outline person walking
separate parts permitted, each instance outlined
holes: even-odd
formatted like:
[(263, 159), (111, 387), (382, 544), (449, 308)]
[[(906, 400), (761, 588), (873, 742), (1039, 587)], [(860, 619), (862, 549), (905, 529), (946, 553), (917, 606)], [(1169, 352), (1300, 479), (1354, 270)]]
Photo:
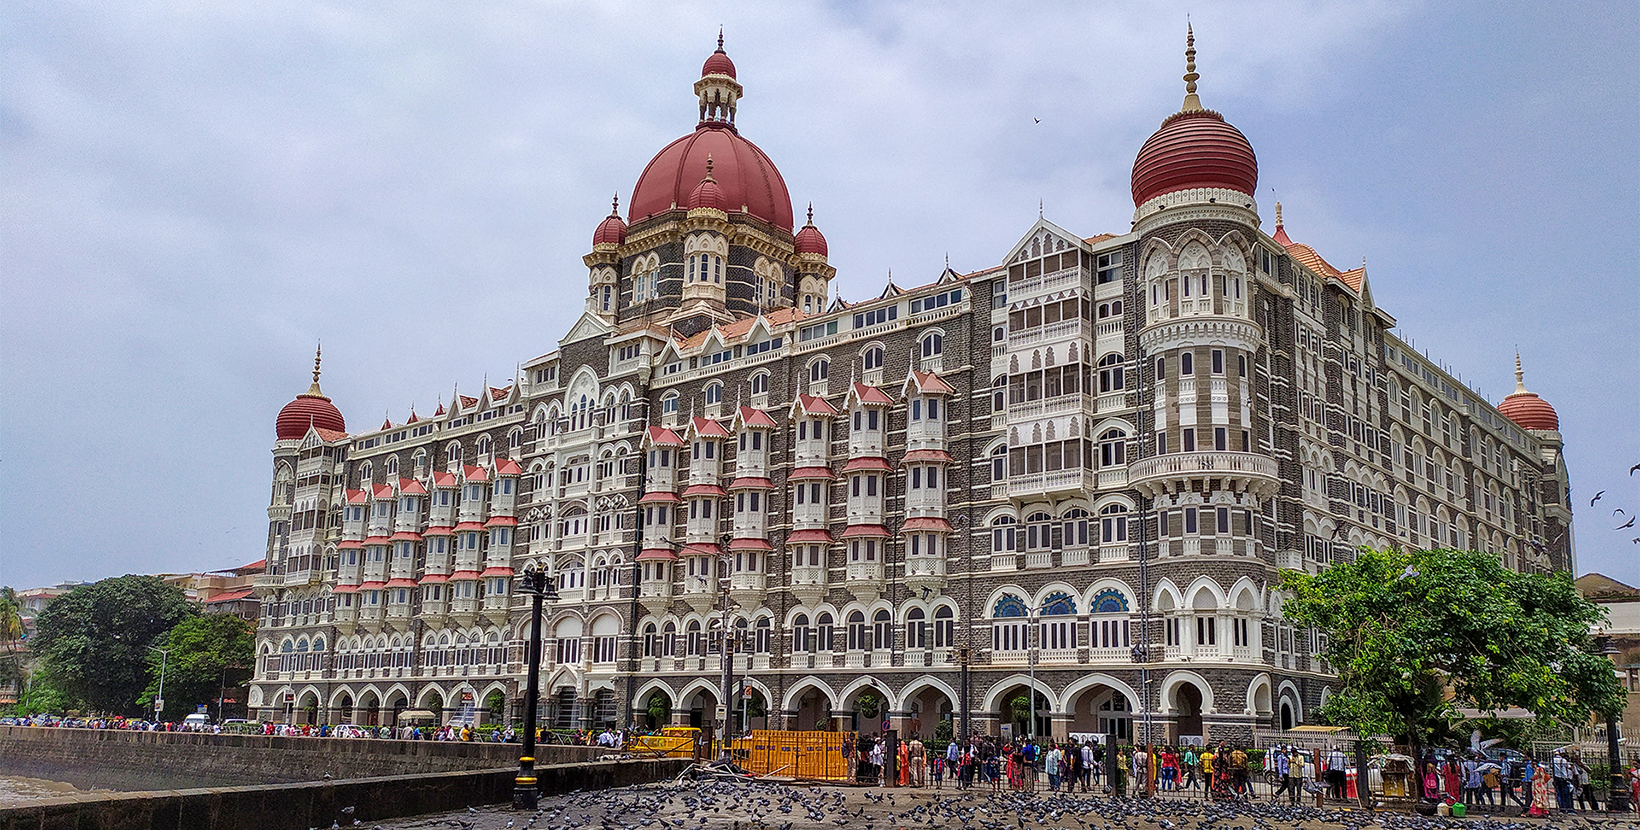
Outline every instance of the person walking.
[(1479, 789), (1481, 782), (1478, 762), (1474, 753), (1470, 753), (1463, 761), (1460, 768), (1462, 803), (1469, 807), (1479, 807)]
[(1241, 748), (1237, 747), (1230, 753), (1230, 762), (1231, 788), (1234, 794), (1242, 798), (1248, 797), (1250, 790), (1250, 780), (1248, 756)]
[(1186, 747), (1181, 763), (1183, 772), (1186, 778), (1185, 788), (1194, 789), (1198, 782), (1198, 775), (1197, 771), (1200, 761), (1193, 747)]
[[(1289, 792), (1291, 781), (1289, 777), (1291, 769), (1291, 764), (1284, 747), (1275, 747), (1267, 757), (1267, 764), (1275, 773), (1277, 786), (1272, 795), (1272, 800), (1279, 800), (1280, 796)], [(1295, 795), (1289, 794), (1290, 803), (1297, 800)]]
[(1561, 750), (1556, 750), (1552, 756), (1551, 769), (1556, 796), (1557, 808), (1564, 813), (1573, 811), (1572, 792), (1572, 784), (1575, 774), (1572, 765)]
[(1338, 800), (1343, 800), (1346, 796), (1346, 773), (1347, 759), (1340, 746), (1334, 745), (1328, 755), (1327, 760), (1326, 778), (1329, 786), (1329, 797)]
[(908, 749), (910, 764), (910, 786), (921, 788), (926, 786), (926, 774), (927, 754), (924, 745), (918, 736), (913, 736)]
[(1600, 809), (1595, 797), (1589, 769), (1582, 761), (1580, 756), (1574, 756), (1572, 760), (1573, 770), (1573, 786), (1576, 792), (1576, 800), (1577, 808), (1595, 812)]

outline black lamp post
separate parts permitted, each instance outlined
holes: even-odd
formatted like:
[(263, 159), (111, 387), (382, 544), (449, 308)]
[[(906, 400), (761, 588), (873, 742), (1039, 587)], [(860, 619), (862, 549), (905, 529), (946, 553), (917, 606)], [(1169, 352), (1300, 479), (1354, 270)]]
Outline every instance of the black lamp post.
[[(1619, 727), (1617, 710), (1605, 712), (1608, 750), (1609, 789), (1607, 812), (1627, 814), (1631, 808), (1628, 802), (1625, 773), (1619, 742)], [(1609, 635), (1603, 635), (1598, 638), (1602, 653), (1612, 660), (1615, 668), (1619, 651), (1613, 637)]]
[(541, 620), (544, 601), (555, 601), (559, 598), (547, 573), (532, 564), (519, 575), (518, 590), (532, 595), (529, 642), (527, 649), (527, 677), (523, 747), (513, 795), (513, 808), (519, 810), (537, 810), (539, 790), (534, 768), (537, 724), (539, 684), (539, 666), (541, 655)]
[(970, 737), (969, 684), (969, 672), (971, 657), (971, 648), (967, 643), (967, 637), (965, 631), (963, 642), (956, 650), (960, 666), (960, 731), (959, 740), (965, 750)]

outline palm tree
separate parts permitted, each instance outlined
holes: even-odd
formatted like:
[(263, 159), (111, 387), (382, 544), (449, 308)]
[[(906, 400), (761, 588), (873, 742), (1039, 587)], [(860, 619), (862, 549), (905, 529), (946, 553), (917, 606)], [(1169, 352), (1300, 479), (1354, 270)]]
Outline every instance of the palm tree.
[(24, 680), (23, 660), (21, 652), (24, 629), (21, 613), (21, 605), (14, 590), (10, 587), (2, 587), (0, 591), (0, 687), (9, 687), (20, 690)]

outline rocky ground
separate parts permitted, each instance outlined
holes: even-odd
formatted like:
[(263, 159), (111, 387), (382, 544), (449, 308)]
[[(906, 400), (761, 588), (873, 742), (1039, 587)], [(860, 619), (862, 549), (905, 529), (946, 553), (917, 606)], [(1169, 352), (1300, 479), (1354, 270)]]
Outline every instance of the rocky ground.
[(962, 830), (1297, 830), (1538, 830), (1542, 828), (1639, 828), (1637, 821), (1610, 819), (1598, 814), (1559, 816), (1546, 820), (1513, 817), (1433, 818), (1345, 809), (1320, 809), (1266, 803), (1210, 804), (1187, 800), (1113, 800), (1095, 796), (1050, 794), (1023, 795), (953, 790), (848, 788), (711, 781), (646, 786), (566, 795), (543, 800), (539, 813), (519, 813), (505, 807), (470, 808), (463, 813), (380, 822), (359, 821), (356, 826), (384, 830), (685, 830), (921, 830), (925, 828), (958, 828)]

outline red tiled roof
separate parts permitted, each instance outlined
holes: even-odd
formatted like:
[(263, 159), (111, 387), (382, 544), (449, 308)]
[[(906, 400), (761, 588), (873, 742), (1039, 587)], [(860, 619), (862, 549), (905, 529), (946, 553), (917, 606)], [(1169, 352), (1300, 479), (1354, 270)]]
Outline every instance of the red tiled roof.
[(518, 525), (517, 517), (508, 516), (493, 516), (485, 522), (485, 527), (509, 527)]
[(433, 482), (435, 487), (444, 487), (451, 488), (459, 486), (456, 478), (453, 473), (445, 472), (438, 472), (433, 475)]
[(676, 493), (665, 491), (647, 491), (638, 503), (642, 504), (665, 503), (675, 503), (681, 500)]
[(855, 396), (864, 404), (881, 405), (892, 405), (892, 399), (878, 387), (859, 383), (855, 383), (852, 388)]
[(418, 480), (412, 479), (399, 478), (399, 491), (401, 495), (426, 495), (426, 490)]
[(392, 578), (386, 585), (387, 588), (406, 587), (417, 587), (416, 581), (408, 578)]
[(370, 581), (367, 581), (358, 586), (362, 590), (378, 590), (385, 586), (385, 582), (378, 580), (374, 580)]
[(641, 551), (637, 558), (638, 561), (648, 561), (661, 560), (672, 561), (678, 558), (676, 554), (669, 548), (646, 548)]
[(333, 443), (346, 440), (349, 436), (345, 431), (331, 429), (320, 427), (314, 427), (314, 431), (320, 436), (322, 440), (328, 443)]
[(477, 466), (467, 466), (463, 465), (463, 478), (469, 482), (484, 482), (488, 481), (488, 473), (483, 467)]
[(955, 390), (934, 372), (913, 371), (912, 376), (920, 390), (925, 394), (954, 394)]
[(722, 552), (719, 545), (715, 543), (693, 543), (685, 546), (682, 550), (682, 554), (688, 556), (721, 556)]
[(245, 589), (237, 591), (216, 595), (206, 602), (207, 605), (217, 604), (245, 599), (253, 594), (253, 589)]
[(947, 452), (943, 450), (928, 450), (915, 450), (907, 452), (902, 459), (902, 464), (918, 462), (929, 462), (954, 463), (953, 457)]
[(835, 479), (835, 475), (829, 467), (815, 466), (796, 468), (788, 477), (788, 481), (820, 479), (829, 480)]
[(368, 502), (368, 494), (363, 490), (354, 490), (350, 489), (345, 491), (345, 497), (348, 503), (356, 504)]
[(851, 458), (843, 469), (843, 473), (878, 470), (891, 472), (893, 468), (886, 459), (879, 457)]
[(743, 477), (734, 479), (731, 483), (728, 489), (732, 490), (745, 489), (773, 489), (775, 486), (771, 480), (765, 477)]
[(451, 580), (475, 580), (480, 578), (480, 574), (477, 570), (460, 570), (451, 575)]
[(356, 540), (343, 540), (338, 545), (338, 549), (357, 549), (363, 547), (363, 542)]
[(658, 446), (682, 447), (685, 442), (673, 430), (657, 426), (649, 426), (648, 431), (651, 443)]
[(754, 538), (739, 538), (731, 540), (729, 547), (731, 551), (738, 550), (758, 550), (767, 551), (772, 550), (772, 544), (766, 540)]
[(419, 533), (404, 531), (394, 533), (391, 537), (389, 541), (420, 541), (422, 537)]
[(492, 577), (506, 576), (509, 577), (514, 575), (514, 570), (509, 567), (491, 566), (493, 567), (486, 567), (480, 576), (485, 578)]
[(231, 569), (235, 571), (265, 571), (266, 567), (266, 559), (260, 559), (253, 562)]
[(746, 427), (761, 428), (777, 428), (777, 423), (764, 411), (750, 407), (740, 407), (738, 411), (740, 420)]
[(891, 535), (883, 525), (848, 525), (842, 534), (842, 538), (887, 537)]
[(691, 422), (692, 430), (698, 437), (715, 438), (729, 437), (730, 433), (716, 420), (700, 417), (694, 417)]
[(714, 484), (698, 484), (687, 487), (682, 495), (685, 497), (708, 496), (725, 496), (726, 493), (722, 487)]
[(454, 530), (458, 532), (463, 531), (475, 531), (485, 529), (481, 523), (473, 521), (463, 521), (458, 523)]
[(356, 593), (359, 589), (360, 586), (343, 584), (338, 584), (332, 588), (332, 593)]
[(504, 459), (497, 464), (496, 471), (496, 475), (513, 476), (517, 476), (522, 474), (521, 466), (515, 461), (511, 459)]
[(386, 483), (381, 485), (373, 487), (373, 497), (377, 499), (386, 500), (394, 499), (396, 495), (392, 487)]
[(901, 531), (920, 531), (951, 532), (952, 528), (948, 521), (942, 518), (929, 517), (907, 518), (901, 527)]
[(793, 530), (786, 539), (786, 544), (819, 542), (828, 543), (834, 542), (830, 530), (820, 529)]
[(448, 575), (440, 574), (426, 574), (420, 578), (420, 584), (439, 584), (448, 582), (450, 578)]
[(367, 537), (363, 543), (368, 546), (384, 546), (388, 544), (391, 538), (387, 536), (376, 535)]
[(428, 527), (430, 528), (423, 532), (423, 536), (446, 536), (452, 534), (453, 529), (447, 526)]
[(823, 398), (806, 394), (798, 394), (797, 399), (797, 404), (804, 413), (811, 415), (837, 415), (839, 411)]

